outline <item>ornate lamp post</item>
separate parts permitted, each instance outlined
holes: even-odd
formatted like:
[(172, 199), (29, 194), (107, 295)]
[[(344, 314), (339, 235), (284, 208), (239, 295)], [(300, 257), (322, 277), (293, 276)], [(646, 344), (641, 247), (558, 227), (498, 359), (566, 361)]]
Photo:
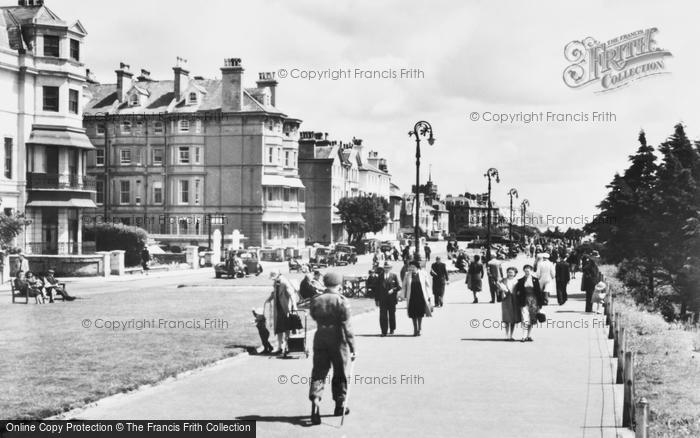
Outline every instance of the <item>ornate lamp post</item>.
[(509, 234), (509, 240), (512, 241), (512, 227), (514, 218), (513, 199), (514, 198), (518, 199), (518, 192), (515, 188), (511, 188), (508, 194), (510, 197), (510, 213)]
[(491, 207), (491, 194), (492, 178), (495, 178), (496, 183), (500, 183), (500, 180), (498, 170), (494, 168), (489, 168), (484, 175), (488, 180), (488, 190), (487, 213), (487, 245), (486, 258), (488, 262), (491, 258), (491, 218), (492, 214)]
[(525, 222), (526, 216), (527, 207), (530, 205), (529, 200), (525, 199), (521, 202), (521, 222), (523, 227), (525, 226)]
[(432, 126), (427, 121), (418, 121), (415, 125), (413, 130), (408, 133), (409, 137), (414, 137), (416, 142), (416, 174), (415, 197), (415, 225), (414, 230), (415, 248), (414, 259), (419, 261), (420, 233), (420, 206), (419, 199), (420, 189), (419, 185), (420, 179), (420, 159), (421, 155), (420, 148), (420, 137), (427, 138), (428, 144), (433, 145), (435, 140), (433, 136)]

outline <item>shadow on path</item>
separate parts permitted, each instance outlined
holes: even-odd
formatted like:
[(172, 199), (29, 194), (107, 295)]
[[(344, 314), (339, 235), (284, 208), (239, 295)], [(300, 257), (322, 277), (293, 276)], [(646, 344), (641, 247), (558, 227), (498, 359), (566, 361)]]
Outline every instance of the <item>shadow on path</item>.
[[(390, 338), (403, 337), (409, 337), (413, 338), (414, 336), (410, 334), (394, 334), (392, 335), (388, 334), (384, 337)], [(356, 334), (353, 336), (358, 337), (382, 337), (382, 335), (380, 334)]]
[(485, 342), (509, 342), (505, 339), (501, 338), (462, 338), (459, 340), (464, 341)]
[[(304, 427), (309, 427), (313, 426), (309, 415), (297, 416), (269, 416), (250, 415), (246, 416), (237, 417), (236, 420), (246, 421), (250, 421), (274, 423), (286, 423), (297, 426)], [(334, 417), (333, 415), (321, 415), (321, 418)]]

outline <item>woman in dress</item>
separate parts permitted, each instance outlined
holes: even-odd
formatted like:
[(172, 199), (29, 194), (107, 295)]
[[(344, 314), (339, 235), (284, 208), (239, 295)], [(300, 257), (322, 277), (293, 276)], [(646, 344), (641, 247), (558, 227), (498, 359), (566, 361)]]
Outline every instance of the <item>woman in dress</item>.
[(520, 342), (533, 342), (531, 335), (532, 325), (537, 322), (536, 316), (545, 302), (539, 280), (532, 275), (532, 266), (528, 264), (523, 266), (524, 275), (517, 283), (515, 287), (515, 295), (521, 312), (521, 316), (523, 331), (523, 336)]
[(274, 281), (273, 286), (273, 291), (265, 303), (272, 303), (272, 317), (274, 332), (277, 336), (278, 342), (278, 350), (274, 353), (287, 355), (287, 342), (292, 326), (290, 319), (291, 313), (297, 310), (297, 295), (293, 285), (282, 275), (279, 270), (273, 270), (270, 274), (270, 278)]
[(505, 329), (505, 337), (507, 341), (514, 341), (514, 337), (513, 337), (515, 325), (521, 321), (521, 312), (515, 294), (515, 289), (517, 282), (516, 276), (518, 272), (517, 268), (513, 267), (508, 267), (506, 273), (506, 277), (499, 282), (499, 286), (503, 294), (503, 298), (501, 302), (502, 319)]
[(468, 284), (468, 288), (473, 292), (474, 299), (473, 303), (478, 303), (478, 298), (477, 294), (482, 290), (482, 282), (484, 274), (484, 269), (483, 265), (480, 261), (480, 255), (475, 255), (473, 261), (469, 265), (467, 272), (466, 283)]
[(414, 260), (405, 275), (403, 283), (403, 296), (407, 301), (408, 316), (413, 320), (414, 336), (420, 336), (422, 327), (422, 318), (432, 316), (431, 286), (429, 276), (420, 266), (420, 262)]

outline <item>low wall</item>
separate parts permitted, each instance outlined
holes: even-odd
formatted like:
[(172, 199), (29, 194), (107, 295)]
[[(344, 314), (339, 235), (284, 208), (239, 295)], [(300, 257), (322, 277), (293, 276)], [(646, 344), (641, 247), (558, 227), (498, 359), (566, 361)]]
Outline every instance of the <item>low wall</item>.
[(172, 263), (176, 263), (178, 264), (187, 262), (186, 253), (171, 253), (155, 254), (151, 254), (151, 259), (154, 264), (168, 265)]
[[(104, 256), (100, 254), (90, 254), (88, 255), (26, 255), (30, 271), (40, 274), (44, 273), (49, 269), (55, 269), (57, 277), (76, 277), (99, 276), (104, 275)], [(10, 264), (11, 268), (10, 275), (14, 277), (18, 268), (17, 256), (11, 256)]]

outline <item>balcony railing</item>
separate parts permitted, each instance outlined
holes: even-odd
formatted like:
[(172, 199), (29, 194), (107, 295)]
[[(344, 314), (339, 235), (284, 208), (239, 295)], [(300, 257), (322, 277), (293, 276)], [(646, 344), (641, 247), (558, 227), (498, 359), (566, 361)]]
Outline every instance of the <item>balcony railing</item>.
[(65, 175), (42, 173), (35, 173), (29, 172), (27, 175), (27, 189), (63, 189), (86, 190), (95, 190), (96, 185), (96, 181), (95, 177), (87, 175), (79, 175), (73, 174), (69, 175)]

